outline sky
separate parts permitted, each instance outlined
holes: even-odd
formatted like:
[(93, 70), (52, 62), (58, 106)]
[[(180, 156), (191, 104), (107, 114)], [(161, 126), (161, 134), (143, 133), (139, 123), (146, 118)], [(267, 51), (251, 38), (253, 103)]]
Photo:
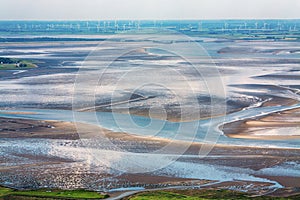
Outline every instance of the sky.
[(145, 19), (198, 19), (300, 19), (300, 0), (0, 0), (0, 20), (95, 20), (138, 19), (138, 20)]

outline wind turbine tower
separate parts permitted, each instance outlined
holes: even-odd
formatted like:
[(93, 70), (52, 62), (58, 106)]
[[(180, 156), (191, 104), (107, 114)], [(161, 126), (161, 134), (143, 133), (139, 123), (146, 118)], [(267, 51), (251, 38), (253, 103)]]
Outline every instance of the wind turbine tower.
[(97, 32), (101, 31), (100, 30), (100, 21), (98, 21), (97, 28)]
[(224, 29), (227, 30), (228, 30), (229, 24), (228, 23), (224, 23)]
[(137, 29), (140, 30), (140, 20), (138, 20), (137, 23)]
[(282, 28), (280, 23), (278, 22), (277, 26), (278, 24), (278, 29), (280, 32)]
[(115, 20), (114, 25), (116, 31), (118, 32), (119, 24), (118, 26), (118, 22), (119, 21)]
[(86, 25), (88, 32), (90, 30), (89, 23), (87, 20)]
[(266, 30), (267, 30), (267, 28), (268, 24), (266, 23), (264, 23), (263, 29)]
[(201, 20), (198, 24), (198, 31), (202, 31), (202, 22)]

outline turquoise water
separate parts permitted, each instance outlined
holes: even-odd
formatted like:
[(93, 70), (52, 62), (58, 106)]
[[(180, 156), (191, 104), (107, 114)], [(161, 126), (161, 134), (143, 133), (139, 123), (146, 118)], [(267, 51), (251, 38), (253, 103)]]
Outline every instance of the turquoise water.
[[(0, 111), (0, 117), (19, 118), (42, 120), (52, 120), (78, 122), (101, 126), (102, 127), (117, 132), (125, 132), (130, 134), (134, 134), (142, 136), (152, 136), (171, 139), (187, 141), (193, 141), (211, 143), (217, 143), (222, 144), (248, 146), (269, 147), (292, 148), (299, 148), (299, 144), (300, 140), (284, 140), (280, 141), (276, 140), (269, 140), (267, 141), (261, 140), (241, 139), (229, 138), (222, 134), (218, 127), (223, 124), (255, 117), (262, 116), (272, 113), (300, 107), (300, 104), (292, 106), (284, 106), (260, 107), (244, 110), (230, 114), (225, 117), (219, 117), (210, 119), (186, 122), (172, 122), (164, 120), (149, 118), (140, 116), (107, 112), (79, 112), (66, 110), (28, 109), (6, 110)], [(33, 112), (29, 114), (12, 114), (8, 112)]]

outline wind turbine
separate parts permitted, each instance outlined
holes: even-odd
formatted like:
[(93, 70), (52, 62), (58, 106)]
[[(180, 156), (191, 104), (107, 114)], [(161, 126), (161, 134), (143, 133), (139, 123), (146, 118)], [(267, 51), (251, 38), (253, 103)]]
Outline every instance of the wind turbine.
[(228, 26), (229, 24), (225, 22), (224, 25), (224, 29), (227, 30), (228, 30)]
[(101, 31), (100, 30), (100, 21), (98, 21), (97, 28), (97, 32)]
[(277, 26), (278, 24), (278, 29), (280, 32), (281, 28), (282, 28), (280, 23), (278, 22)]
[(137, 29), (140, 30), (140, 20), (138, 20), (137, 23)]
[(116, 23), (114, 25), (117, 32), (118, 32), (118, 28), (119, 28), (117, 20), (116, 19), (114, 23)]
[(89, 26), (89, 22), (87, 20), (86, 24), (88, 32), (90, 30)]
[(202, 22), (201, 20), (198, 24), (198, 31), (202, 31)]
[(264, 24), (263, 29), (266, 30), (267, 29), (267, 25), (269, 24), (265, 23)]

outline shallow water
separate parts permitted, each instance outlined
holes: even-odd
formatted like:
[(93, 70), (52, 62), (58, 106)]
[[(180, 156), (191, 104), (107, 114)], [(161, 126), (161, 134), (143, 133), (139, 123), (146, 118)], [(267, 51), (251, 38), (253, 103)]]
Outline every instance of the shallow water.
[[(109, 130), (144, 136), (152, 136), (177, 140), (205, 142), (214, 145), (214, 143), (229, 145), (260, 147), (299, 148), (300, 140), (267, 140), (236, 139), (227, 137), (217, 128), (222, 124), (266, 115), (276, 112), (300, 107), (299, 103), (292, 106), (279, 102), (277, 106), (259, 107), (265, 102), (269, 102), (277, 98), (299, 100), (299, 80), (288, 76), (299, 75), (299, 56), (295, 54), (287, 54), (285, 50), (298, 48), (299, 42), (292, 43), (280, 42), (252, 42), (247, 41), (218, 43), (211, 40), (200, 44), (209, 53), (198, 62), (205, 78), (197, 76), (182, 57), (167, 57), (174, 55), (152, 48), (152, 40), (125, 42), (135, 36), (124, 36), (121, 40), (108, 42), (98, 48), (98, 52), (102, 55), (101, 59), (85, 59), (90, 50), (97, 46), (97, 42), (77, 44), (44, 43), (25, 43), (21, 46), (1, 44), (0, 56), (35, 59), (40, 62), (40, 68), (23, 71), (0, 71), (1, 110), (0, 117), (66, 121), (87, 123), (100, 126)], [(153, 174), (187, 178), (195, 178), (226, 181), (238, 179), (240, 180), (263, 181), (274, 183), (276, 187), (281, 187), (277, 183), (254, 176), (257, 175), (286, 175), (299, 177), (299, 163), (285, 163), (272, 167), (256, 171), (237, 167), (227, 167), (219, 165), (178, 161), (179, 154), (150, 153), (145, 155), (138, 152), (128, 152), (123, 149), (107, 147), (105, 142), (94, 138), (83, 138), (79, 141), (39, 139), (0, 139), (0, 153), (3, 160), (0, 164), (0, 168), (36, 164), (36, 162), (56, 162), (60, 159), (64, 159), (62, 163), (37, 166), (30, 166), (25, 172), (18, 168), (8, 172), (1, 172), (1, 183), (11, 186), (25, 187), (30, 185), (34, 187), (42, 187), (46, 186), (67, 188), (82, 187), (99, 190), (119, 187), (123, 185), (111, 185), (114, 181), (118, 182), (115, 176), (130, 168), (139, 171), (142, 165), (146, 170), (158, 169)], [(127, 100), (135, 89), (151, 79), (169, 88), (155, 85), (139, 88), (138, 93), (151, 98), (141, 101), (134, 101), (127, 104), (117, 104), (113, 106), (116, 112), (85, 112), (71, 111), (74, 94), (74, 81), (79, 68), (93, 81), (93, 74), (100, 75), (108, 59), (116, 54), (127, 45), (135, 47), (139, 44), (149, 53), (146, 58), (144, 53), (136, 53), (130, 56), (124, 55), (107, 70), (100, 87), (84, 87), (80, 94), (83, 98), (77, 103), (83, 105), (90, 96), (95, 94), (97, 106), (109, 101), (116, 82), (126, 73), (137, 70), (129, 78), (120, 84), (114, 95), (117, 103)], [(120, 114), (126, 107), (135, 110), (150, 108), (166, 108), (175, 112), (179, 102), (182, 109), (193, 116), (185, 122), (172, 122), (158, 118), (149, 118), (136, 115)], [(212, 106), (208, 95), (216, 95), (217, 90), (210, 93), (205, 86), (203, 79), (215, 84), (223, 84), (226, 95), (219, 97), (217, 103)], [(208, 113), (211, 109), (222, 110), (227, 102), (227, 117), (217, 117), (210, 119), (198, 120), (196, 116)], [(233, 51), (220, 54), (218, 51), (229, 46)], [(162, 41), (171, 39), (168, 37), (154, 37), (153, 40)], [(275, 135), (280, 131), (290, 131), (298, 135), (295, 129), (278, 129)], [(13, 114), (8, 112), (32, 112), (35, 114)], [(201, 113), (193, 114), (196, 107), (200, 109)], [(184, 52), (191, 56), (198, 52)], [(218, 69), (218, 77), (211, 68)], [(192, 89), (197, 96), (190, 95)], [(110, 174), (105, 177), (97, 177), (104, 174)], [(171, 90), (178, 92), (177, 97)], [(94, 106), (87, 103), (84, 107)], [(71, 174), (70, 179), (65, 174)], [(163, 168), (157, 169), (157, 165)]]
[[(116, 169), (134, 168), (143, 166), (151, 169), (151, 165), (160, 166), (154, 171), (148, 171), (153, 175), (177, 177), (180, 178), (205, 179), (223, 181), (227, 181), (240, 180), (264, 182), (272, 183), (275, 188), (281, 187), (280, 184), (270, 180), (256, 177), (256, 175), (287, 175), (296, 177), (300, 176), (298, 172), (299, 163), (285, 163), (281, 165), (256, 171), (247, 168), (231, 167), (201, 163), (178, 161), (176, 160), (177, 156), (170, 154), (166, 155), (162, 154), (147, 154), (147, 155), (136, 153), (122, 152), (102, 149), (92, 148), (93, 154), (90, 153), (91, 150), (79, 141), (42, 139), (6, 139), (1, 141), (0, 145), (1, 155), (4, 159), (11, 159), (6, 163), (0, 165), (2, 170), (0, 172), (1, 176), (0, 181), (5, 185), (19, 188), (23, 188), (28, 186), (32, 188), (37, 187), (53, 187), (68, 188), (81, 187), (99, 190), (108, 189), (122, 186), (122, 181), (113, 178), (123, 173)], [(55, 158), (67, 159), (73, 162), (64, 162), (60, 164), (50, 161)], [(74, 180), (74, 173), (78, 175), (81, 182)], [(40, 162), (45, 162), (49, 162), (49, 165), (42, 164), (41, 166), (37, 165)], [(114, 186), (107, 184), (115, 181), (117, 184)], [(25, 159), (32, 156), (39, 160)], [(186, 155), (181, 157), (184, 158), (194, 157)], [(24, 180), (24, 175), (25, 173), (28, 180)], [(134, 158), (135, 167), (132, 161), (133, 157)], [(95, 177), (96, 174), (103, 178)], [(15, 166), (18, 168), (9, 169)], [(94, 140), (90, 142), (99, 142)], [(45, 156), (43, 159), (39, 156)], [(196, 160), (199, 157), (195, 156)]]
[[(219, 126), (226, 123), (268, 115), (268, 114), (295, 108), (300, 108), (300, 104), (292, 106), (284, 106), (262, 107), (249, 109), (229, 114), (224, 118), (222, 117), (190, 122), (170, 122), (165, 120), (155, 119), (133, 115), (104, 112), (80, 112), (64, 110), (30, 109), (4, 110), (0, 111), (0, 117), (19, 118), (42, 120), (53, 120), (86, 123), (99, 126), (116, 132), (121, 132), (130, 133), (142, 136), (152, 136), (171, 139), (190, 141), (195, 140), (195, 141), (209, 143), (215, 142), (219, 144), (265, 147), (292, 148), (299, 148), (299, 140), (292, 140), (270, 141), (243, 139), (236, 139), (227, 137), (221, 133), (218, 129)], [(220, 138), (216, 141), (210, 141), (206, 136), (208, 135), (214, 135)], [(29, 112), (34, 114), (10, 114), (10, 112)], [(297, 135), (297, 131), (292, 134)]]

